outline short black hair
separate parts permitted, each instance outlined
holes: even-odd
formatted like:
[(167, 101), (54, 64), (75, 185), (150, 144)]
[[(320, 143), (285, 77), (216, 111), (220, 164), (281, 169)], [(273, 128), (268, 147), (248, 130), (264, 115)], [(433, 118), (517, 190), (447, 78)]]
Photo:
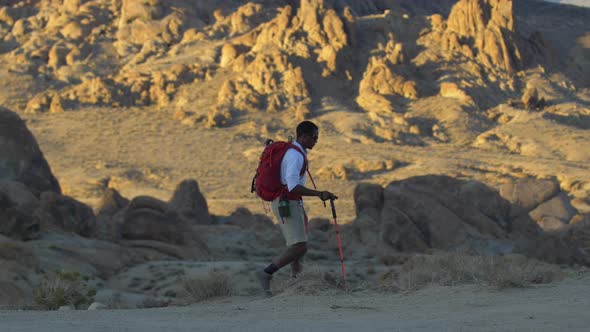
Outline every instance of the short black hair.
[(304, 121), (300, 123), (299, 124), (296, 129), (297, 136), (298, 138), (302, 136), (304, 134), (314, 134), (315, 131), (319, 129), (317, 125), (310, 121)]

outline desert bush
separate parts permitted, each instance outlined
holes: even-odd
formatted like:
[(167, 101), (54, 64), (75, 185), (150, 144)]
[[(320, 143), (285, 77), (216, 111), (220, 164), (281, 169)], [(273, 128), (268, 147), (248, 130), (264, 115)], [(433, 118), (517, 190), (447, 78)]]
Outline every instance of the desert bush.
[(84, 276), (77, 272), (57, 271), (49, 277), (46, 275), (41, 282), (40, 285), (33, 290), (34, 302), (38, 309), (45, 310), (55, 310), (62, 306), (68, 305), (72, 305), (77, 308), (83, 305), (88, 305), (94, 301), (94, 297), (97, 290), (87, 285), (88, 277)]
[(145, 297), (142, 302), (137, 305), (137, 308), (141, 309), (154, 308), (168, 307), (171, 303), (171, 301), (169, 300), (165, 300), (159, 299), (152, 297)]
[(207, 276), (195, 278), (185, 278), (182, 282), (183, 289), (185, 290), (192, 301), (197, 302), (216, 297), (227, 296), (232, 294), (232, 289), (229, 276), (221, 272), (211, 270)]
[(401, 266), (400, 270), (396, 272), (390, 272), (382, 276), (381, 285), (386, 288), (407, 291), (417, 290), (431, 284), (450, 286), (460, 284), (475, 284), (486, 285), (498, 289), (521, 287), (526, 287), (535, 284), (549, 283), (563, 278), (563, 273), (557, 266), (542, 262), (519, 255), (492, 256), (472, 255), (460, 253), (446, 253), (427, 256), (414, 256)]
[(111, 297), (107, 299), (106, 303), (105, 303), (108, 309), (130, 309), (132, 308), (129, 304), (125, 302), (121, 294), (122, 293), (114, 293)]
[(303, 272), (299, 273), (296, 278), (286, 277), (288, 271), (283, 271), (284, 278), (279, 278), (273, 279), (272, 286), (272, 292), (276, 294), (280, 293), (288, 295), (329, 295), (340, 294), (345, 287), (344, 286), (339, 270), (331, 271), (324, 266), (312, 265), (306, 265)]

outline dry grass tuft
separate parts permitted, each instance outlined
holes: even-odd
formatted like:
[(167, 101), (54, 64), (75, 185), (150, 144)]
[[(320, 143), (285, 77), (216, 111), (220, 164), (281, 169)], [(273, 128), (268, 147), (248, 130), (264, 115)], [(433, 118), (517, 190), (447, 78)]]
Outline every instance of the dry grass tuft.
[(141, 309), (154, 308), (158, 308), (167, 307), (169, 306), (171, 302), (170, 300), (166, 300), (158, 299), (154, 297), (145, 297), (142, 302), (137, 305), (137, 308)]
[(307, 267), (307, 271), (302, 272), (294, 279), (290, 278), (286, 280), (276, 280), (276, 282), (273, 286), (273, 293), (278, 293), (298, 295), (323, 295), (340, 293), (343, 287), (340, 275), (328, 272), (316, 267)]
[(183, 280), (182, 284), (190, 299), (195, 302), (199, 302), (208, 299), (217, 297), (228, 296), (232, 294), (233, 290), (231, 285), (229, 276), (221, 272), (215, 271), (209, 271), (208, 276), (197, 278), (188, 278)]
[(414, 256), (405, 263), (398, 272), (390, 272), (382, 276), (381, 283), (384, 288), (405, 291), (411, 291), (419, 289), (431, 284), (449, 286), (461, 284), (475, 284), (486, 285), (498, 289), (529, 287), (532, 284), (540, 284), (549, 283), (563, 278), (564, 274), (558, 266), (553, 265), (524, 257), (520, 255), (492, 256), (471, 255), (460, 253), (446, 253), (428, 256)]
[(35, 307), (41, 310), (55, 310), (62, 306), (69, 305), (73, 305), (76, 309), (93, 302), (97, 290), (87, 285), (88, 278), (77, 272), (57, 271), (51, 278), (45, 277), (38, 287), (33, 290)]

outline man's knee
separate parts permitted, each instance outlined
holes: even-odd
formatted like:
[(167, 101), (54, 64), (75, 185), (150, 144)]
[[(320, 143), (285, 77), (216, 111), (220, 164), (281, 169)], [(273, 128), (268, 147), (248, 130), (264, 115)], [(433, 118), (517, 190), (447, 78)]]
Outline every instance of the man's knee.
[(292, 246), (292, 247), (297, 253), (299, 257), (302, 257), (307, 251), (307, 246), (306, 242), (301, 242), (293, 245)]

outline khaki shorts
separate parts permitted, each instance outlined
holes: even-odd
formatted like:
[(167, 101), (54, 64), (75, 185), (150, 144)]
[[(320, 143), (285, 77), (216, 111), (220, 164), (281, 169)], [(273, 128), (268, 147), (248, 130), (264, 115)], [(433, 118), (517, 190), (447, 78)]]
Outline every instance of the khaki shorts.
[(287, 246), (302, 242), (308, 242), (307, 221), (307, 217), (304, 210), (302, 201), (289, 201), (290, 213), (290, 217), (280, 217), (278, 209), (280, 198), (278, 198), (273, 201), (271, 205), (273, 212), (276, 217)]

